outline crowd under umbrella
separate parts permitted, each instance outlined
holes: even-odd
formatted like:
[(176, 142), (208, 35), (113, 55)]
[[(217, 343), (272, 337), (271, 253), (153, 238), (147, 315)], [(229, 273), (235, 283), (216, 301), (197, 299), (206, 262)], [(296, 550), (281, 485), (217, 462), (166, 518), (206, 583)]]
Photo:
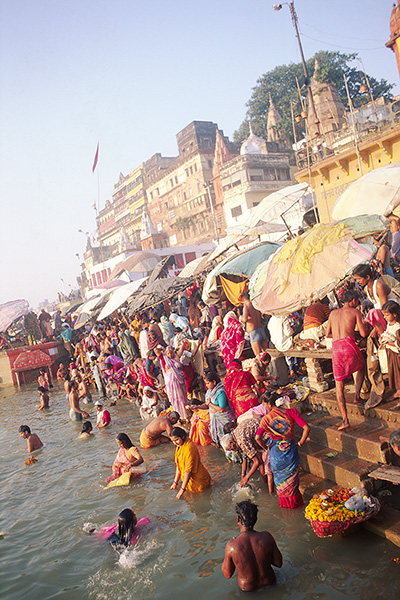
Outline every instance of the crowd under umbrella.
[(384, 220), (376, 215), (326, 224), (318, 224), (300, 236), (292, 239), (283, 246), (263, 265), (262, 264), (249, 284), (250, 297), (255, 307), (263, 313), (283, 316), (309, 305), (332, 291), (358, 264), (369, 261), (376, 251), (373, 245), (365, 242), (372, 233), (386, 230)]
[(336, 201), (332, 211), (332, 218), (336, 220), (368, 214), (378, 214), (386, 216), (393, 212), (400, 205), (400, 163), (392, 163), (374, 170), (370, 172), (351, 183)]

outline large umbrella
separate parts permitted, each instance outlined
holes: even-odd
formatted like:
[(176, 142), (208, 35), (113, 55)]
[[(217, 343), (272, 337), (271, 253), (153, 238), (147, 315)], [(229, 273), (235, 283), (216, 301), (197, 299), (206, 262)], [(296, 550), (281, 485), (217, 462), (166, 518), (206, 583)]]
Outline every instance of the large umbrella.
[(218, 264), (208, 275), (204, 283), (202, 297), (203, 301), (207, 304), (213, 304), (217, 302), (219, 298), (217, 275), (235, 275), (244, 278), (250, 278), (256, 270), (260, 264), (277, 251), (281, 244), (266, 242), (258, 245), (235, 254), (235, 255), (227, 258)]
[(146, 286), (142, 292), (130, 303), (128, 312), (131, 317), (138, 311), (147, 309), (161, 303), (165, 300), (172, 297), (189, 286), (193, 279), (189, 278), (172, 277), (156, 280), (151, 284)]
[(5, 303), (0, 305), (0, 331), (5, 331), (12, 323), (16, 319), (21, 316), (26, 314), (29, 310), (29, 302), (24, 299), (20, 299)]
[(141, 251), (133, 254), (117, 265), (114, 268), (109, 277), (109, 280), (115, 279), (125, 272), (146, 273), (153, 270), (161, 259), (157, 254), (145, 251)]
[(147, 278), (141, 278), (115, 290), (112, 294), (103, 308), (97, 318), (98, 322), (102, 320), (111, 314), (116, 310), (133, 294), (143, 285)]
[(302, 235), (289, 241), (271, 257), (263, 272), (263, 284), (259, 295), (255, 297), (254, 280), (250, 282), (250, 294), (254, 305), (263, 313), (279, 315), (284, 315), (309, 305), (314, 301), (321, 298), (334, 289), (337, 285), (355, 266), (372, 258), (374, 252), (359, 244), (354, 238), (350, 229), (344, 223), (318, 224)]
[(236, 225), (228, 229), (229, 234), (233, 234), (251, 236), (259, 236), (265, 234), (277, 233), (282, 232), (288, 232), (287, 228), (284, 224), (274, 223), (262, 223), (258, 225), (252, 226), (248, 226), (245, 224), (240, 225)]
[(400, 163), (392, 163), (374, 170), (361, 177), (349, 185), (347, 188), (336, 201), (332, 211), (332, 219), (343, 219), (347, 217), (369, 214), (378, 214), (388, 216), (400, 203)]
[(107, 300), (112, 292), (108, 290), (103, 290), (98, 296), (92, 297), (79, 307), (76, 311), (76, 313), (78, 316), (74, 324), (74, 329), (78, 329), (83, 326), (94, 316), (93, 312), (108, 301)]

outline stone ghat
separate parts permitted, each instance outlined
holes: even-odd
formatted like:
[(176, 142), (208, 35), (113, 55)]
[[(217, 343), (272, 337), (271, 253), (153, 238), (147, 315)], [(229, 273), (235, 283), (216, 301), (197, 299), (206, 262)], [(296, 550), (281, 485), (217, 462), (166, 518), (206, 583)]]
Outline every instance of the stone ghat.
[[(346, 394), (348, 414), (351, 427), (343, 432), (336, 429), (341, 421), (334, 390), (312, 393), (301, 406), (296, 405), (310, 426), (310, 433), (307, 441), (299, 450), (301, 471), (301, 487), (307, 497), (333, 486), (346, 487), (362, 486), (373, 494), (392, 485), (379, 478), (374, 479), (373, 473), (383, 465), (396, 464), (396, 458), (389, 446), (389, 436), (394, 429), (400, 428), (400, 411), (393, 411), (396, 401), (383, 403), (374, 409), (364, 410), (362, 406), (353, 403), (354, 393), (354, 385), (346, 385)], [(384, 504), (380, 513), (375, 519), (367, 522), (365, 527), (400, 546), (400, 511)]]

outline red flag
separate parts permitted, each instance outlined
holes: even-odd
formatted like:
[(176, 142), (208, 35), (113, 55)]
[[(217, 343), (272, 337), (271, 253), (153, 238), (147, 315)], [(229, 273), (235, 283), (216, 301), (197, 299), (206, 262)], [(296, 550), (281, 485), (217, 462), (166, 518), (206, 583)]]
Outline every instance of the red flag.
[(99, 142), (98, 142), (96, 151), (92, 168), (92, 172), (93, 174), (95, 170), (98, 162), (99, 150)]

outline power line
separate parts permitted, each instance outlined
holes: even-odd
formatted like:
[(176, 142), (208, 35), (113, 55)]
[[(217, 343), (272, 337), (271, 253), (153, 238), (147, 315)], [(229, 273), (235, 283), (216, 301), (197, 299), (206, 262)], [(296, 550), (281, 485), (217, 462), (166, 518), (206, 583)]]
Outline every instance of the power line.
[(351, 47), (334, 44), (321, 40), (315, 38), (311, 36), (309, 36), (301, 32), (302, 36), (327, 46), (348, 50), (362, 51), (379, 50), (385, 48), (383, 45), (378, 47), (370, 48), (361, 48)]
[(348, 36), (343, 36), (337, 35), (323, 31), (303, 21), (300, 22), (304, 25), (305, 25), (318, 32), (328, 36), (333, 37), (345, 39), (350, 39), (356, 41), (370, 41), (379, 42), (379, 40), (371, 38), (356, 38)]

